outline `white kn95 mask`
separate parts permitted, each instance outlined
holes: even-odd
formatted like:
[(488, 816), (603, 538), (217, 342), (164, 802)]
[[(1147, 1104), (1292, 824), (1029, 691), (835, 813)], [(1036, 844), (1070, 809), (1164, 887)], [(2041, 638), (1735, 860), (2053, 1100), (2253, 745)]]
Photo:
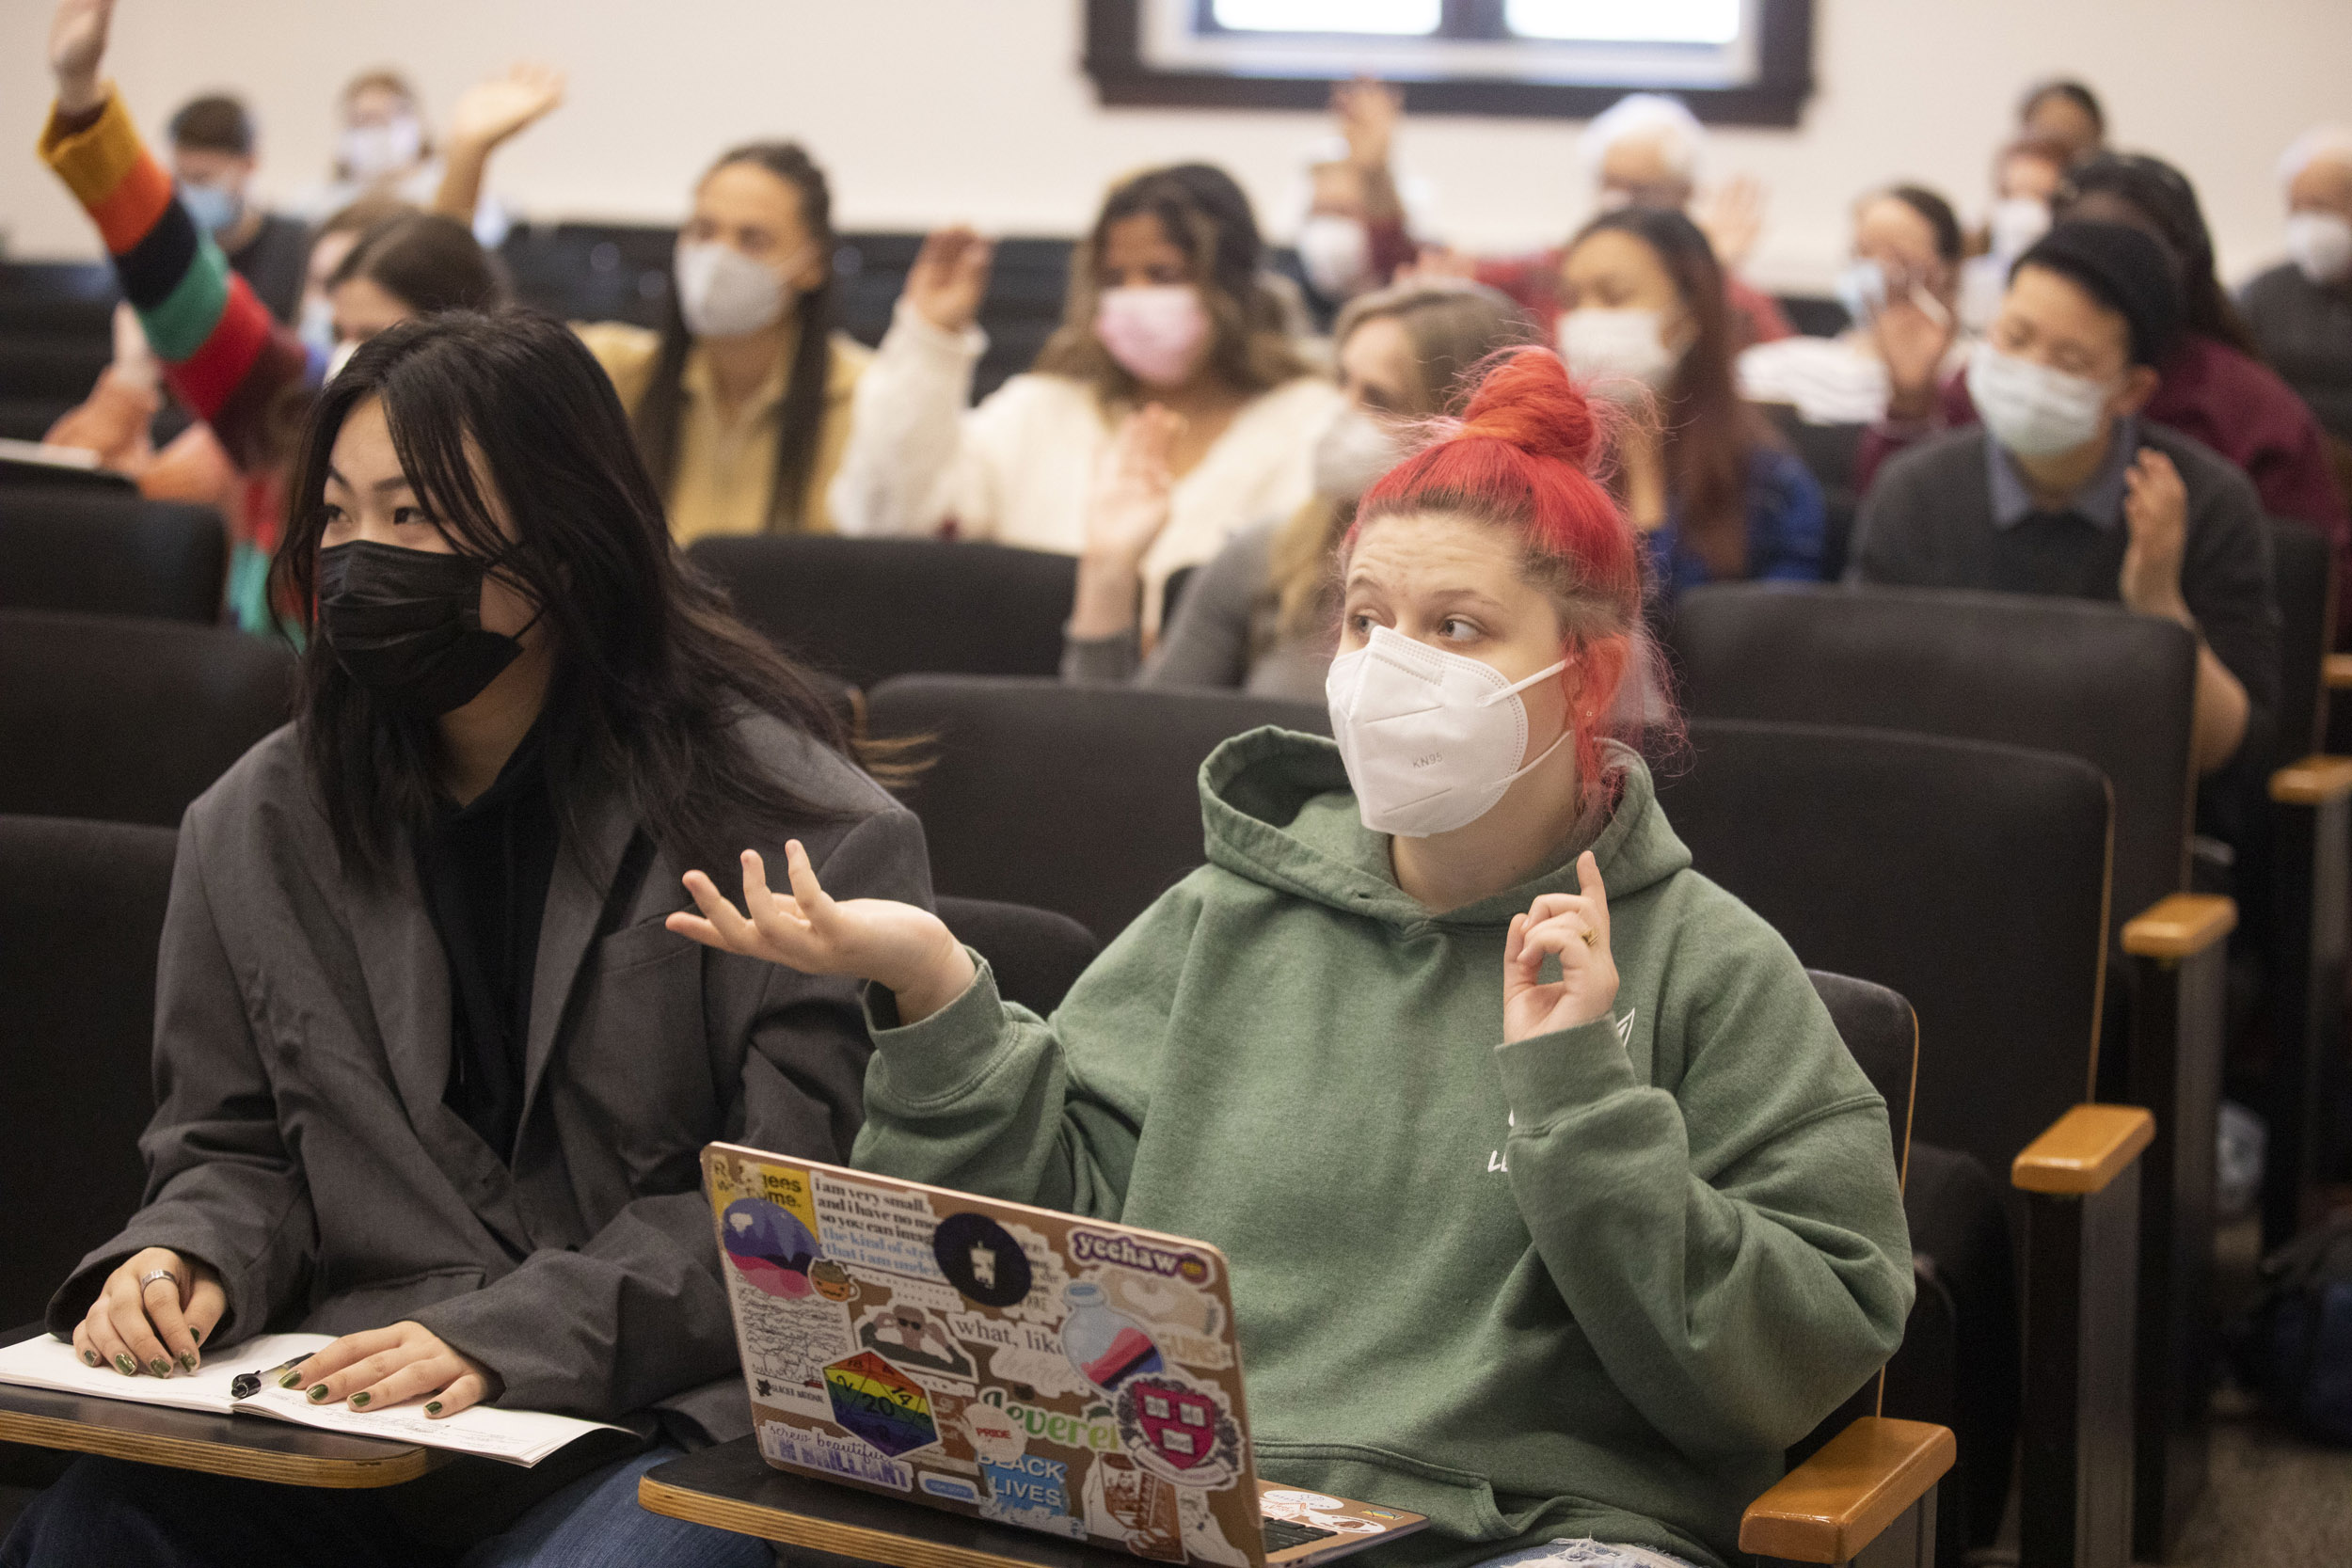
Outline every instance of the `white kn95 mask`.
[(1335, 657), (1327, 678), (1327, 698), (1335, 737), (1366, 829), (1410, 838), (1444, 833), (1474, 822), (1497, 804), (1512, 784), (1551, 756), (1567, 737), (1566, 731), (1539, 755), (1523, 761), (1530, 726), (1520, 692), (1567, 668), (1566, 657), (1516, 683), (1479, 659), (1441, 650), (1376, 626), (1364, 647)]

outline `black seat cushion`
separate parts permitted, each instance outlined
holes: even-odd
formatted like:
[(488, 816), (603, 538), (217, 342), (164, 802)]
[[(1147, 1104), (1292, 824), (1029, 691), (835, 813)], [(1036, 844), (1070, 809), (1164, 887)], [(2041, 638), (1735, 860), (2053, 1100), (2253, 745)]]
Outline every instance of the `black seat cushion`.
[(2115, 786), (2113, 916), (2116, 926), (2185, 885), (2192, 792), (2190, 724), (2197, 652), (2185, 627), (2108, 605), (2035, 597), (1917, 590), (1731, 584), (1694, 589), (1677, 604), (1670, 639), (1692, 717), (1867, 727), (1994, 742), (2075, 755), (2089, 760)]
[(148, 617), (212, 625), (221, 618), (227, 555), (226, 535), (218, 514), (209, 507), (145, 500), (135, 495), (49, 486), (0, 485), (0, 608)]
[(37, 1320), (51, 1294), (86, 1253), (119, 1228), (139, 1204), (145, 1175), (136, 1141), (152, 1112), (151, 1053), (158, 948), (171, 880), (177, 834), (168, 828), (0, 815), (0, 1212), (15, 1216), (0, 1261), (0, 1325)]
[(0, 610), (0, 812), (176, 826), (188, 803), (288, 716), (294, 661), (283, 647), (233, 630), (128, 618)]
[(1702, 873), (1730, 890), (1778, 929), (1806, 964), (1889, 986), (1916, 1009), (1920, 1042), (1914, 1128), (1916, 1137), (1970, 1152), (1996, 1171), (2090, 1088), (2104, 954), (2101, 937), (2108, 816), (2106, 783), (2081, 759), (1970, 741), (1829, 727), (1692, 720), (1688, 760), (1661, 769), (1661, 804)]
[(1050, 1015), (1101, 949), (1093, 935), (1075, 920), (1056, 911), (993, 900), (949, 896), (936, 898), (936, 911), (959, 940), (989, 959), (1001, 997), (1043, 1016)]
[(1106, 942), (1205, 856), (1197, 780), (1200, 765), (1221, 740), (1264, 724), (1327, 733), (1328, 716), (1321, 705), (1271, 701), (1230, 692), (1063, 686), (1055, 681), (911, 675), (885, 683), (869, 693), (868, 731), (882, 737), (930, 736), (928, 769), (904, 796), (923, 820), (939, 893), (1006, 900), (1061, 911)]
[(864, 688), (902, 673), (930, 672), (1042, 676), (1057, 673), (1075, 585), (1074, 557), (988, 545), (898, 539), (854, 539), (819, 535), (762, 535), (698, 540), (688, 557), (724, 586), (741, 618), (793, 656)]

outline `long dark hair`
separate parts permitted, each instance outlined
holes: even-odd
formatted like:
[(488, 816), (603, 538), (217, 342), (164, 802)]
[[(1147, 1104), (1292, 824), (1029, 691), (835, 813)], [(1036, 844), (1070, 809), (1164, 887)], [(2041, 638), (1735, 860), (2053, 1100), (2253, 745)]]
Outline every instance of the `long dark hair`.
[(1211, 165), (1189, 164), (1145, 171), (1121, 182), (1108, 194), (1087, 239), (1073, 249), (1062, 324), (1040, 351), (1033, 369), (1088, 382), (1105, 404), (1135, 400), (1139, 384), (1101, 344), (1095, 331), (1103, 258), (1111, 227), (1133, 216), (1154, 217), (1170, 244), (1184, 253), (1215, 331), (1206, 364), (1228, 385), (1248, 394), (1268, 389), (1307, 372), (1283, 324), (1280, 305), (1262, 281), (1263, 241), (1247, 196), (1230, 175)]
[(2105, 194), (2128, 205), (2168, 250), (2179, 272), (2185, 330), (2222, 341), (2255, 358), (2262, 357), (2257, 342), (2217, 277), (2214, 245), (2192, 183), (2177, 168), (2163, 160), (2145, 154), (2100, 152), (2071, 168), (2054, 202), (2054, 217), (2064, 221), (2087, 197)]
[[(812, 521), (803, 515), (803, 502), (818, 452), (837, 303), (832, 258), (836, 246), (827, 178), (800, 145), (790, 142), (755, 142), (727, 150), (704, 175), (705, 181), (730, 165), (749, 164), (775, 177), (796, 191), (803, 224), (825, 262), (822, 282), (798, 295), (798, 337), (777, 416), (778, 438), (767, 528), (771, 531), (804, 531)], [(683, 368), (693, 342), (673, 287), (665, 311), (652, 379), (632, 420), (637, 441), (664, 498), (674, 485), (678, 456), (678, 430), (684, 403)]]
[[(750, 711), (762, 711), (846, 752), (841, 725), (799, 670), (729, 615), (722, 594), (672, 546), (660, 498), (628, 437), (627, 420), (607, 376), (569, 328), (544, 314), (513, 308), (494, 314), (456, 311), (405, 321), (368, 341), (320, 395), (308, 424), (290, 495), (289, 536), (272, 564), (274, 599), (313, 618), (327, 464), (345, 418), (365, 399), (380, 398), (403, 471), (453, 547), (483, 560), (535, 604), (556, 641), (556, 663), (543, 716), (546, 764), (566, 841), (579, 847), (583, 780), (608, 779), (659, 845), (692, 863), (716, 863), (751, 816), (828, 816), (751, 756), (735, 726)], [(313, 625), (302, 662), (298, 722), (310, 774), (344, 860), (371, 879), (389, 868), (403, 836), (428, 824), (436, 799), (434, 722), (395, 714), (349, 678)], [(514, 531), (510, 539), (495, 516), (501, 504)]]
[(1643, 242), (1658, 257), (1675, 286), (1695, 331), (1661, 402), (1664, 458), (1671, 496), (1680, 508), (1679, 533), (1718, 580), (1746, 577), (1748, 466), (1754, 450), (1778, 442), (1767, 420), (1739, 397), (1733, 371), (1733, 338), (1722, 270), (1702, 230), (1678, 210), (1630, 206), (1605, 214), (1589, 223), (1570, 243), (1569, 249), (1604, 230), (1624, 232)]

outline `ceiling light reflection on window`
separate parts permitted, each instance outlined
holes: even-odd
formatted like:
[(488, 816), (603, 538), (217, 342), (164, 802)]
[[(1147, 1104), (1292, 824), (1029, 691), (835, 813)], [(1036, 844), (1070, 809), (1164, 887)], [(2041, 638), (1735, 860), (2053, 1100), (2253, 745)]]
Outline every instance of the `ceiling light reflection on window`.
[[(1511, 32), (1524, 38), (1582, 41), (1724, 45), (1737, 40), (1742, 24), (1743, 0), (1505, 0), (1505, 24)], [(1220, 21), (1226, 7), (1218, 5)]]
[(1234, 31), (1312, 32), (1393, 36), (1425, 36), (1435, 32), (1441, 19), (1442, 0), (1214, 0), (1213, 14), (1218, 26)]

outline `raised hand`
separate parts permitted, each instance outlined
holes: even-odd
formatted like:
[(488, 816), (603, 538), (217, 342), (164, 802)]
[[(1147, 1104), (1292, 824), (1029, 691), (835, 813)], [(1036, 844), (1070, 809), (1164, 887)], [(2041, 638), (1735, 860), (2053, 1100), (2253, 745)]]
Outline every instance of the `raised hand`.
[(127, 1376), (169, 1376), (175, 1369), (191, 1373), (199, 1366), (199, 1347), (226, 1312), (225, 1291), (210, 1266), (168, 1249), (154, 1247), (138, 1251), (107, 1276), (97, 1297), (73, 1333), (72, 1342), (78, 1356), (89, 1367), (110, 1367)]
[(49, 62), (56, 87), (57, 110), (69, 116), (84, 114), (102, 105), (105, 98), (99, 85), (99, 72), (106, 46), (115, 0), (62, 0), (54, 15), (49, 43)]
[(971, 985), (976, 974), (968, 955), (937, 915), (911, 905), (875, 898), (836, 902), (822, 889), (800, 840), (786, 846), (791, 895), (776, 895), (767, 886), (762, 858), (753, 849), (742, 853), (744, 910), (739, 912), (705, 873), (689, 870), (682, 879), (702, 915), (674, 912), (666, 927), (710, 947), (764, 959), (810, 974), (845, 975), (876, 982), (895, 992), (902, 1022), (915, 1022), (946, 1006)]
[(2133, 610), (2189, 623), (2191, 617), (2181, 590), (2180, 579), (2185, 550), (2187, 504), (2185, 484), (2170, 459), (2153, 448), (2142, 448), (2126, 472), (2124, 515), (2129, 539), (2119, 579), (2119, 594)]
[(558, 106), (563, 101), (567, 78), (562, 71), (545, 65), (521, 62), (502, 74), (473, 86), (458, 100), (448, 134), (450, 144), (474, 147), (485, 151), (508, 139)]
[(312, 1404), (344, 1401), (356, 1411), (384, 1410), (421, 1397), (428, 1397), (423, 1410), (428, 1418), (444, 1418), (498, 1396), (503, 1383), (490, 1369), (458, 1352), (418, 1323), (404, 1321), (389, 1327), (342, 1336), (278, 1378), (280, 1387), (302, 1387)]
[(1154, 403), (1131, 415), (1121, 425), (1100, 465), (1085, 516), (1086, 550), (1137, 565), (1168, 524), (1173, 483), (1172, 449), (1186, 424), (1183, 417)]
[(1696, 225), (1705, 232), (1720, 264), (1725, 271), (1736, 270), (1749, 257), (1761, 234), (1767, 201), (1767, 188), (1754, 175), (1740, 174), (1713, 191), (1700, 214), (1694, 214)]
[[(1919, 290), (1891, 298), (1867, 324), (1870, 340), (1886, 369), (1890, 387), (1889, 414), (1897, 418), (1918, 419), (1931, 414), (1937, 393), (1938, 374), (1960, 329), (1950, 311)], [(1923, 296), (1935, 307), (1930, 309), (1920, 302)]]
[(988, 290), (993, 245), (968, 227), (952, 226), (929, 234), (907, 276), (903, 296), (928, 322), (944, 331), (961, 333), (972, 327)]
[[(1574, 1027), (1608, 1017), (1619, 985), (1612, 953), (1606, 893), (1594, 854), (1586, 850), (1577, 861), (1580, 893), (1539, 895), (1525, 914), (1515, 916), (1507, 932), (1503, 972), (1506, 1044)], [(1539, 977), (1545, 958), (1557, 958), (1562, 977), (1546, 984)]]
[(1365, 171), (1386, 170), (1390, 165), (1394, 134), (1403, 113), (1403, 95), (1398, 89), (1372, 77), (1361, 77), (1333, 86), (1329, 105), (1349, 150), (1349, 161)]

